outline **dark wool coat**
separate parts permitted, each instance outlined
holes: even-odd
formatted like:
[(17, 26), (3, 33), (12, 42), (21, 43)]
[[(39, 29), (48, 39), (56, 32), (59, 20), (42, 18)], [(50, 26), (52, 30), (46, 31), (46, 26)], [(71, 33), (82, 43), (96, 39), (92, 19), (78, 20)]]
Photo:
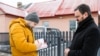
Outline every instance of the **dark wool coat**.
[(79, 25), (74, 35), (71, 46), (69, 47), (70, 51), (68, 54), (68, 56), (97, 56), (97, 54), (100, 44), (100, 32), (92, 17), (90, 16), (89, 15), (86, 19), (79, 23)]

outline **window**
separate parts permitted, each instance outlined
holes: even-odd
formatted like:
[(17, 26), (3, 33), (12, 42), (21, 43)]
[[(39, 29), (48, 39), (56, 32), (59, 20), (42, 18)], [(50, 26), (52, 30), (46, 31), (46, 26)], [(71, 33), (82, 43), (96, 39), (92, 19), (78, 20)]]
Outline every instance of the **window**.
[(48, 27), (49, 27), (49, 22), (48, 21), (44, 21), (43, 24), (43, 26)]
[(75, 31), (77, 27), (77, 21), (75, 20), (70, 20), (70, 31)]

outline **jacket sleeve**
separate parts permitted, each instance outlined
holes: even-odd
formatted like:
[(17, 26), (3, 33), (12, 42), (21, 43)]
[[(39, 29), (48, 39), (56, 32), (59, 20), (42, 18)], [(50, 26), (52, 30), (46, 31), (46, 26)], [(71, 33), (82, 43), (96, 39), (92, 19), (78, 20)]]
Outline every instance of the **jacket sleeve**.
[(83, 48), (80, 50), (70, 50), (68, 54), (68, 56), (96, 56), (94, 55), (98, 53), (96, 53), (100, 45), (100, 35), (99, 37), (100, 34), (98, 29), (93, 29), (91, 30), (90, 30), (85, 38), (85, 40), (83, 44)]
[(11, 37), (13, 41), (11, 42), (14, 42), (14, 47), (21, 52), (32, 52), (37, 50), (37, 48), (35, 44), (33, 43), (31, 43), (27, 42), (27, 40), (24, 34), (24, 32), (22, 26), (19, 25), (19, 24), (15, 25), (17, 24), (13, 25), (14, 26), (12, 31), (12, 27), (11, 30)]

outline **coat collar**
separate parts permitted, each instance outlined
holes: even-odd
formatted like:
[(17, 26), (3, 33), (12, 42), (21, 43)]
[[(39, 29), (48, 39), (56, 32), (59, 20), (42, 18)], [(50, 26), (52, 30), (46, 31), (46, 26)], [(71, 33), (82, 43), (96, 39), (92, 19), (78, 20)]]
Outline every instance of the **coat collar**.
[(30, 29), (31, 29), (27, 24), (23, 18), (18, 18), (19, 23), (24, 27), (26, 27)]
[(87, 17), (87, 18), (82, 21), (83, 22), (78, 23), (78, 27), (76, 31), (78, 32), (85, 29), (86, 28), (92, 23), (93, 23), (93, 18), (90, 16)]
[(19, 23), (23, 26), (25, 27), (27, 25), (24, 19), (22, 18), (18, 18)]

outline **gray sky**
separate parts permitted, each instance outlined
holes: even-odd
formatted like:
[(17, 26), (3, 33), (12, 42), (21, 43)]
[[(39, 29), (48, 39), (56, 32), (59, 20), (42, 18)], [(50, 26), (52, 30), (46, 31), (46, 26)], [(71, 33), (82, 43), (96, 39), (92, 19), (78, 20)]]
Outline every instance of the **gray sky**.
[(0, 0), (0, 2), (2, 2), (9, 5), (16, 7), (17, 7), (17, 2), (22, 2), (23, 4), (23, 5), (31, 3), (43, 2), (46, 1), (52, 1), (50, 0)]

